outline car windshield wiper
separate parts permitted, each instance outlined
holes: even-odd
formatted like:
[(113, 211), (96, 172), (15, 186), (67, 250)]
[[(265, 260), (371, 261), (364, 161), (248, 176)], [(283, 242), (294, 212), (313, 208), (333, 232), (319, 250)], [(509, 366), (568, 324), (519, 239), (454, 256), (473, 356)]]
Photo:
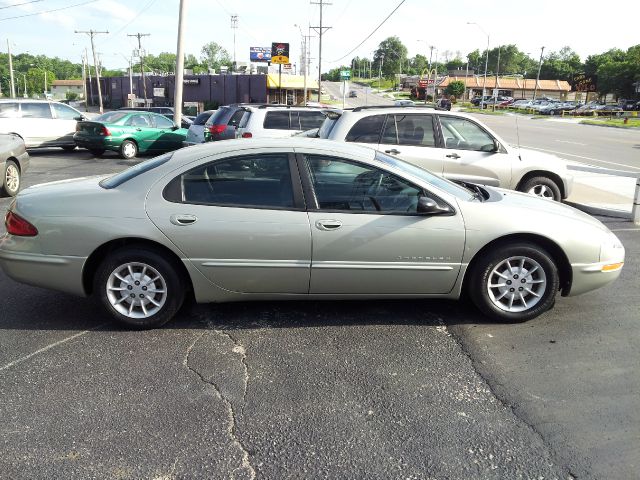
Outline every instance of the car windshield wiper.
[(474, 200), (478, 200), (482, 203), (488, 196), (486, 192), (483, 188), (476, 184), (463, 181), (459, 180), (454, 180), (454, 182), (460, 185), (473, 193)]

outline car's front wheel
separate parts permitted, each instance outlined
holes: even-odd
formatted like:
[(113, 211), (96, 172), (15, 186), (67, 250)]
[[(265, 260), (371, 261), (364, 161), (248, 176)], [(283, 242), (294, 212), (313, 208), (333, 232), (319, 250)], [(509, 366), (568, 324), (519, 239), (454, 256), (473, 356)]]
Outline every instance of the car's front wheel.
[(18, 193), (20, 187), (21, 181), (21, 174), (19, 166), (12, 160), (8, 160), (5, 164), (3, 174), (3, 182), (0, 189), (3, 195), (14, 196)]
[(536, 317), (548, 310), (553, 306), (559, 286), (559, 278), (557, 268), (551, 255), (536, 245), (528, 243), (516, 243), (491, 250), (479, 260), (470, 273), (470, 279), (467, 286), (472, 301), (484, 314), (499, 321), (516, 322), (525, 321)]
[(152, 250), (131, 247), (118, 250), (109, 255), (99, 267), (94, 278), (94, 293), (97, 294), (104, 308), (119, 322), (133, 328), (142, 329), (158, 327), (169, 321), (176, 313), (184, 302), (185, 293), (177, 267), (158, 253)]
[(138, 146), (134, 141), (130, 140), (124, 140), (120, 147), (120, 156), (124, 159), (131, 159), (136, 157), (138, 152)]
[(540, 176), (531, 178), (525, 181), (518, 190), (522, 192), (557, 201), (562, 201), (560, 189), (556, 183), (548, 177)]

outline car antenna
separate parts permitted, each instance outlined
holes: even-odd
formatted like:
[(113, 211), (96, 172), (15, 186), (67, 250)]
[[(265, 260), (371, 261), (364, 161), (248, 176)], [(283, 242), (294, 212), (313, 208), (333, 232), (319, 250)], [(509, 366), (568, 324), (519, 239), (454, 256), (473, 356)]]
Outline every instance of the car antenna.
[(522, 162), (521, 153), (519, 132), (518, 119), (518, 114), (515, 114), (516, 131), (517, 135), (518, 153), (519, 158)]

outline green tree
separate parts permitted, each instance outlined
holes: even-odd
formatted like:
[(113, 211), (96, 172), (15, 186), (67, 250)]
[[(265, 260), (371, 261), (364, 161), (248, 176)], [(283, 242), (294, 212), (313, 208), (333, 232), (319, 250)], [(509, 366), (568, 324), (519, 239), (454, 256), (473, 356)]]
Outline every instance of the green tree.
[(201, 50), (201, 61), (209, 68), (219, 71), (221, 66), (232, 67), (232, 62), (229, 53), (220, 45), (213, 41), (204, 45)]
[(391, 77), (401, 72), (406, 70), (409, 64), (407, 57), (407, 49), (402, 43), (398, 37), (394, 36), (386, 39), (381, 42), (375, 52), (372, 67), (374, 76), (378, 75), (381, 67), (383, 77)]
[(461, 98), (463, 96), (465, 88), (465, 83), (462, 81), (454, 81), (449, 84), (445, 90), (446, 95), (453, 95), (457, 98)]
[(156, 56), (152, 55), (148, 55), (145, 59), (145, 66), (155, 73), (162, 74), (171, 74), (175, 73), (176, 58), (176, 54), (167, 52), (162, 52)]
[(562, 80), (571, 81), (574, 75), (585, 70), (578, 54), (569, 47), (565, 46), (559, 52), (551, 52), (545, 57), (541, 67), (540, 77), (545, 79)]

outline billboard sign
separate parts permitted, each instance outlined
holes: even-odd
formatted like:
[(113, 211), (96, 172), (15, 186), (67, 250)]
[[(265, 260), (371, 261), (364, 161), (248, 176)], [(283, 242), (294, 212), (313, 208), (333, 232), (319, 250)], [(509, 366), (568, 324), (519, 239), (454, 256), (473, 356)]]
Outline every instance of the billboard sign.
[(573, 87), (576, 92), (593, 92), (597, 91), (597, 75), (588, 75), (581, 73), (583, 74), (575, 74), (573, 77)]
[(290, 63), (289, 58), (289, 44), (280, 42), (273, 42), (271, 50), (271, 63), (276, 64), (286, 64)]
[(250, 62), (271, 62), (271, 49), (268, 47), (250, 47)]

